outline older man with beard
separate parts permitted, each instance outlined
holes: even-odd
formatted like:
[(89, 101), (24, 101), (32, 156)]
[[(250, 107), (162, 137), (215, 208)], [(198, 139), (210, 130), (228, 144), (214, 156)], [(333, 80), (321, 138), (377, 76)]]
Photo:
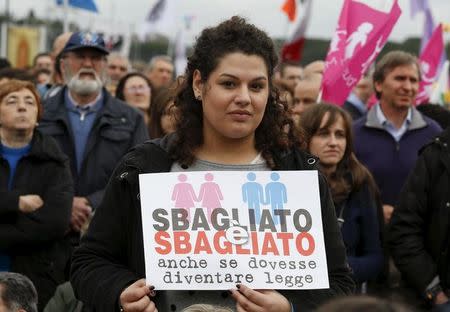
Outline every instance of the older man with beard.
[(75, 32), (71, 36), (60, 55), (60, 68), (65, 85), (61, 91), (46, 101), (44, 114), (39, 127), (43, 132), (54, 137), (61, 148), (70, 158), (72, 175), (74, 180), (75, 194), (72, 207), (71, 228), (73, 242), (77, 244), (80, 230), (85, 227), (91, 215), (101, 202), (105, 187), (118, 161), (131, 147), (148, 139), (148, 133), (142, 117), (140, 113), (123, 102), (112, 97), (104, 87), (106, 79), (106, 57), (109, 53), (102, 38), (94, 33)]

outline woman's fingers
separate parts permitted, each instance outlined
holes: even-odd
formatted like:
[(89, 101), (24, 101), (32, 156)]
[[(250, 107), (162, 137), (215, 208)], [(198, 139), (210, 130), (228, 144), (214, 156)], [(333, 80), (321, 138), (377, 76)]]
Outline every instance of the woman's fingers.
[(132, 312), (137, 311), (141, 312), (143, 311), (147, 311), (148, 307), (151, 306), (152, 302), (148, 296), (151, 292), (150, 288), (146, 284), (145, 279), (140, 279), (129, 286), (121, 293), (120, 298), (120, 302), (123, 309), (128, 312)]
[(257, 292), (249, 288), (242, 285), (238, 285), (238, 290), (231, 290), (232, 294), (231, 294), (235, 301), (236, 301), (237, 305), (236, 304), (237, 311), (254, 312), (262, 312), (263, 310), (262, 309), (254, 300), (258, 301), (258, 298), (254, 298), (257, 297)]

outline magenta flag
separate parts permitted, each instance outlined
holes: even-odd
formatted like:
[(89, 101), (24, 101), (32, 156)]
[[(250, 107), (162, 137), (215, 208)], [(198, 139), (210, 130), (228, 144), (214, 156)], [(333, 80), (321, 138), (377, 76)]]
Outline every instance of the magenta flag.
[(342, 106), (352, 89), (375, 60), (377, 56), (384, 46), (393, 28), (401, 14), (401, 10), (398, 4), (398, 0), (395, 0), (389, 12), (385, 12), (377, 10), (363, 3), (352, 0), (345, 0), (340, 16), (337, 28), (332, 38), (326, 59), (324, 75), (322, 82), (322, 99), (323, 101)]
[(432, 89), (432, 85), (436, 78), (439, 73), (440, 64), (442, 55), (444, 50), (443, 33), (441, 23), (435, 29), (431, 37), (420, 56), (419, 60), (421, 68), (421, 82), (420, 82), (418, 94), (416, 98), (416, 105), (422, 104), (428, 100), (431, 94)]

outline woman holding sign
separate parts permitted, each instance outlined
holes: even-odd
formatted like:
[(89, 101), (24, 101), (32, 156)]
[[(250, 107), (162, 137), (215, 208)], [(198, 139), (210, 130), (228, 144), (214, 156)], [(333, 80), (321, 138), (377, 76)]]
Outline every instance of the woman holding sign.
[(154, 296), (148, 285), (152, 285), (151, 276), (145, 282), (144, 251), (138, 174), (145, 173), (228, 170), (241, 171), (276, 170), (314, 170), (315, 159), (296, 148), (300, 145), (294, 131), (286, 132), (286, 128), (295, 129), (289, 118), (287, 105), (279, 101), (278, 93), (272, 86), (271, 78), (277, 59), (273, 43), (267, 34), (237, 16), (217, 26), (203, 30), (194, 47), (193, 55), (189, 58), (184, 80), (178, 91), (175, 103), (180, 113), (176, 134), (138, 146), (125, 157), (113, 175), (101, 206), (97, 210), (88, 232), (74, 255), (72, 269), (72, 281), (78, 298), (95, 311), (180, 311), (191, 304), (203, 303), (234, 307), (240, 312), (245, 311), (275, 312), (307, 311), (333, 296), (351, 293), (354, 287), (346, 257), (330, 194), (322, 175), (319, 180), (320, 195), (330, 289), (299, 291), (255, 290), (239, 283), (230, 293), (222, 291), (160, 291)]
[(354, 156), (352, 148), (352, 121), (350, 116), (337, 106), (325, 104), (316, 105), (306, 112), (302, 118), (301, 126), (303, 129), (310, 152), (320, 158), (320, 168), (328, 180), (347, 252), (348, 259), (356, 280), (359, 283), (375, 279), (381, 271), (383, 264), (383, 254), (380, 241), (380, 232), (379, 217), (377, 213), (377, 188), (371, 174)]

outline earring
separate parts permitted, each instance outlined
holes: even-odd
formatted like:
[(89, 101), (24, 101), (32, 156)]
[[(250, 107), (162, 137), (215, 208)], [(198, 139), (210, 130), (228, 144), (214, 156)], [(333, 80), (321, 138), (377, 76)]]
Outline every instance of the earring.
[(199, 95), (195, 98), (199, 101), (201, 101), (202, 100), (201, 95)]

